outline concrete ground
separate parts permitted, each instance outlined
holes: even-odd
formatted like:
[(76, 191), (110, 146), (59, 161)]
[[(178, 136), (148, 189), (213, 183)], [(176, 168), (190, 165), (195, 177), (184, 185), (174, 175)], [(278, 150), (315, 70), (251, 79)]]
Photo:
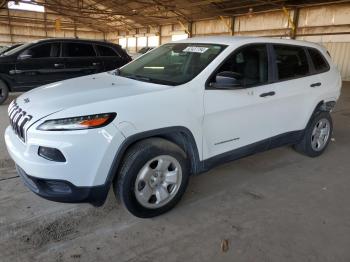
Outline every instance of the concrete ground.
[[(325, 261), (350, 262), (350, 83), (344, 84), (341, 98), (333, 114), (334, 124), (334, 139), (324, 154), (318, 158), (309, 158), (295, 152), (289, 146), (262, 153), (224, 165), (202, 175), (192, 178), (186, 194), (178, 206), (170, 212), (157, 218), (145, 220), (133, 217), (110, 195), (106, 204), (100, 208), (94, 208), (87, 204), (78, 205), (53, 203), (42, 199), (27, 190), (15, 173), (13, 165), (6, 152), (2, 135), (0, 142), (0, 261), (119, 261), (168, 261), (256, 261), (297, 262), (310, 261), (321, 262)], [(7, 124), (6, 105), (1, 105), (0, 110), (1, 134)]]

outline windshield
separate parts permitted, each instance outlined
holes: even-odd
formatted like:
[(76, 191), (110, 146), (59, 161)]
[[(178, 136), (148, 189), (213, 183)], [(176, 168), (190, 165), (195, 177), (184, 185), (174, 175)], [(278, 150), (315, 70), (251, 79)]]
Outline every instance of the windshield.
[(147, 53), (141, 57), (123, 67), (119, 71), (119, 75), (125, 77), (135, 79), (141, 81), (149, 82), (167, 85), (179, 85), (188, 82), (198, 75), (209, 63), (215, 59), (226, 46), (222, 45), (187, 43), (170, 43), (162, 46)]
[(26, 43), (28, 44), (23, 44), (18, 46), (14, 48), (9, 50), (9, 51), (3, 53), (4, 56), (5, 54), (5, 56), (14, 54), (19, 51), (23, 49), (24, 49), (30, 45), (32, 44), (30, 43)]

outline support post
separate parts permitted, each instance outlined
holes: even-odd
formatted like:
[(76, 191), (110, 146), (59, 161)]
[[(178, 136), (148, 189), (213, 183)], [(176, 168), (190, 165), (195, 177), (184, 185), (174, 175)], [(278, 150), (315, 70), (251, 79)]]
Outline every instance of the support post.
[(189, 22), (188, 25), (188, 29), (189, 35), (188, 33), (188, 38), (191, 38), (193, 33), (192, 32), (192, 27), (193, 23), (191, 22)]
[(234, 36), (235, 24), (235, 16), (232, 16), (231, 19), (231, 35)]
[(293, 19), (294, 29), (292, 29), (291, 34), (291, 38), (294, 39), (296, 38), (298, 26), (299, 16), (299, 8), (294, 8)]
[[(47, 26), (47, 14), (46, 7), (43, 14), (44, 18), (44, 23), (45, 37), (47, 38), (48, 37)], [(46, 6), (46, 0), (44, 2)]]
[(228, 30), (229, 30), (231, 36), (233, 33), (232, 28), (232, 24), (230, 25), (228, 24), (223, 16), (220, 16), (220, 18)]
[(74, 22), (74, 37), (77, 38), (78, 38), (77, 31), (77, 27), (75, 19)]
[[(178, 22), (187, 35), (190, 35), (191, 34), (189, 30), (189, 27), (186, 28), (184, 24), (183, 24), (181, 20), (178, 20)], [(174, 30), (174, 24), (172, 24), (172, 30)]]
[(136, 28), (135, 40), (136, 44), (136, 53), (138, 50), (138, 36), (137, 35), (139, 34), (139, 30), (140, 29)]
[(8, 22), (9, 28), (10, 40), (12, 45), (14, 43), (13, 34), (11, 20), (10, 16), (10, 12), (8, 8), (7, 7)]

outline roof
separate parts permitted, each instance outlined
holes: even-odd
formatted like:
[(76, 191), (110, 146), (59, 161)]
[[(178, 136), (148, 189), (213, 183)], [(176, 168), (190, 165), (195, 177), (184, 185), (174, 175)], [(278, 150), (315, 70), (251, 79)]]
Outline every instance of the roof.
[(317, 48), (319, 49), (321, 46), (315, 43), (310, 42), (306, 41), (286, 39), (282, 39), (269, 37), (262, 37), (230, 36), (207, 36), (203, 37), (196, 37), (190, 38), (183, 40), (177, 41), (175, 42), (182, 43), (200, 43), (215, 44), (232, 45), (252, 43), (275, 43), (295, 45), (299, 45), (312, 47)]
[(245, 0), (211, 0), (213, 1), (205, 0), (59, 0), (37, 0), (37, 4), (44, 5), (47, 10), (53, 12), (59, 16), (63, 16), (72, 20), (78, 24), (83, 25), (105, 32), (114, 32), (119, 29), (126, 32), (140, 28), (151, 28), (160, 25), (168, 24), (187, 23), (200, 20), (209, 19), (218, 19), (219, 16), (235, 16), (247, 14), (251, 14), (274, 10), (282, 10), (282, 8), (292, 8), (309, 6), (324, 3), (329, 3), (342, 2), (342, 0), (267, 0), (263, 1)]
[(46, 39), (42, 39), (33, 41), (30, 43), (37, 43), (50, 42), (55, 41), (53, 42), (61, 41), (66, 42), (68, 41), (73, 42), (71, 41), (80, 42), (85, 42), (94, 43), (103, 44), (107, 44), (118, 45), (107, 41), (97, 40), (89, 39), (71, 38), (48, 38)]

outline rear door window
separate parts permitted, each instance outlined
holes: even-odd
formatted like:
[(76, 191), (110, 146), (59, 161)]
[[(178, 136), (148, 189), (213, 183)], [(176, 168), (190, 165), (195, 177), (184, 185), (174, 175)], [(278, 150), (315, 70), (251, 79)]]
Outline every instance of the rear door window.
[(308, 62), (307, 57), (305, 51), (303, 47), (287, 45), (273, 45), (274, 48), (276, 60), (275, 59), (277, 70), (279, 80), (284, 80), (296, 78), (301, 77), (308, 75), (310, 71)]
[(96, 45), (97, 48), (100, 55), (101, 56), (120, 56), (110, 47), (109, 47), (101, 45)]
[(65, 43), (64, 46), (64, 53), (66, 57), (92, 57), (96, 56), (96, 54), (92, 44), (80, 43)]
[(326, 60), (322, 54), (316, 49), (312, 48), (308, 48), (308, 51), (310, 55), (312, 62), (317, 73), (319, 73), (327, 71), (329, 68), (329, 66)]

